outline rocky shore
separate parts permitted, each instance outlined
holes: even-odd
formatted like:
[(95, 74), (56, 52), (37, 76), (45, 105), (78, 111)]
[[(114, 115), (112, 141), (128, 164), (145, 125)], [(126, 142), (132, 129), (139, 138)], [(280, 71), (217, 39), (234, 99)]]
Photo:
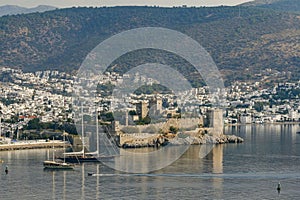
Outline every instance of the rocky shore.
[(133, 142), (127, 142), (125, 143), (120, 147), (125, 148), (136, 148), (153, 147), (158, 147), (163, 146), (168, 144), (168, 139), (164, 138), (166, 137), (159, 136), (157, 137), (151, 138), (145, 141), (141, 141), (141, 140)]
[(244, 142), (244, 139), (240, 137), (233, 135), (226, 135), (214, 136), (206, 134), (207, 135), (195, 136), (190, 136), (184, 137), (179, 135), (168, 141), (170, 144), (175, 145), (179, 145), (190, 144), (194, 145), (209, 144), (216, 144), (235, 143), (240, 143)]
[(134, 142), (127, 142), (125, 143), (120, 147), (125, 148), (136, 148), (153, 147), (157, 147), (167, 145), (194, 145), (211, 144), (215, 144), (236, 143), (240, 143), (244, 142), (244, 139), (240, 137), (233, 135), (225, 135), (223, 134), (219, 136), (209, 135), (207, 134), (203, 135), (199, 135), (193, 136), (189, 135), (177, 134), (176, 136), (171, 138), (162, 136), (156, 138), (152, 138), (142, 142), (141, 140), (137, 140)]

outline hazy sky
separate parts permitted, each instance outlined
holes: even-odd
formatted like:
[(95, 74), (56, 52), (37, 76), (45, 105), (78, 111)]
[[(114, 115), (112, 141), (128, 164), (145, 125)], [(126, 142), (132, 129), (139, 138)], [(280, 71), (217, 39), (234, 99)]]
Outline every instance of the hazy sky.
[(177, 6), (181, 5), (196, 6), (207, 6), (230, 5), (235, 5), (246, 2), (252, 0), (47, 0), (49, 1), (41, 0), (0, 0), (0, 6), (5, 5), (17, 5), (25, 7), (34, 7), (38, 5), (50, 5), (58, 7), (62, 7), (83, 6), (100, 6), (133, 5), (149, 5), (170, 6)]

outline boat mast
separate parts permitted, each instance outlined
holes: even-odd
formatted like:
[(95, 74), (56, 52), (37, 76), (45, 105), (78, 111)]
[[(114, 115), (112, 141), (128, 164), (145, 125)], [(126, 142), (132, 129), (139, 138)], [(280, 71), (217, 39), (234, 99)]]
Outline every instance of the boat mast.
[(98, 127), (99, 129), (98, 125), (99, 127), (98, 123), (99, 123), (98, 119), (98, 115), (97, 106), (96, 109), (96, 135), (97, 133), (96, 137), (97, 143), (96, 142), (97, 148), (97, 156), (98, 156), (100, 152), (99, 143), (99, 132)]
[(81, 126), (82, 130), (82, 141), (83, 151), (82, 149), (83, 153), (83, 157), (85, 157), (85, 146), (84, 131), (84, 123), (83, 116), (84, 118), (83, 111), (83, 107), (81, 103), (81, 111), (82, 117), (81, 121), (82, 127)]
[(63, 133), (63, 143), (64, 141), (63, 148), (63, 152), (64, 152), (63, 154), (64, 158), (63, 156), (64, 160), (64, 164), (65, 162), (65, 130)]
[(53, 135), (52, 146), (53, 151), (52, 156), (52, 160), (54, 161), (55, 160), (54, 151), (55, 151), (54, 148), (54, 137)]

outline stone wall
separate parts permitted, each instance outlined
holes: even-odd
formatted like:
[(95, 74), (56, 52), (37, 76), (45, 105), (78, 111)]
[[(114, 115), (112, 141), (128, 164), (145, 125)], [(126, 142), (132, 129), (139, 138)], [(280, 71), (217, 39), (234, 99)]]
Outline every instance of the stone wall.
[(165, 122), (158, 123), (145, 125), (141, 125), (129, 126), (119, 125), (119, 129), (124, 132), (127, 133), (157, 133), (162, 132), (160, 133), (165, 133), (169, 132), (170, 127), (172, 126), (181, 130), (193, 130), (197, 128), (201, 125), (202, 121), (200, 118), (180, 118), (178, 119), (173, 118), (169, 119)]
[(153, 147), (162, 145), (165, 141), (164, 137), (160, 134), (154, 134), (140, 133), (137, 133), (133, 134), (120, 134), (119, 137), (119, 144), (120, 146), (125, 148), (136, 147)]

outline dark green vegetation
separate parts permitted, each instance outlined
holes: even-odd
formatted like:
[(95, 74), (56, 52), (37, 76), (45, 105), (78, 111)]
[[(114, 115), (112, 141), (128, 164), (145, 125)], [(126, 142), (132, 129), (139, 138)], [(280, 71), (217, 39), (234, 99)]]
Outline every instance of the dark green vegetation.
[[(65, 122), (41, 122), (39, 118), (33, 118), (28, 122), (26, 126), (25, 126), (20, 129), (11, 130), (7, 130), (3, 133), (8, 137), (12, 137), (16, 140), (18, 133), (19, 135), (19, 139), (53, 139), (53, 138), (62, 140), (63, 138), (63, 134), (61, 133), (65, 132), (69, 134), (76, 135), (78, 134), (75, 126), (73, 123)], [(7, 123), (14, 124), (21, 120), (18, 116), (15, 116), (10, 119), (4, 120), (2, 118), (2, 122)]]
[(77, 131), (75, 125), (70, 123), (66, 123), (48, 122), (42, 122), (37, 118), (33, 118), (35, 119), (30, 120), (23, 130), (20, 131), (20, 137), (23, 139), (27, 138), (28, 139), (51, 139), (55, 136), (55, 139), (63, 139), (62, 132), (66, 131), (64, 132), (71, 134), (77, 134)]
[[(21, 68), (25, 71), (32, 71), (48, 69), (56, 69), (71, 72), (76, 70), (89, 52), (100, 42), (117, 33), (134, 28), (151, 26), (168, 28), (183, 32), (199, 42), (212, 56), (228, 84), (234, 80), (253, 79), (255, 73), (266, 68), (271, 68), (280, 71), (293, 71), (291, 78), (298, 79), (300, 62), (299, 42), (300, 32), (300, 15), (295, 13), (281, 12), (252, 6), (248, 7), (242, 7), (189, 8), (128, 7), (98, 8), (76, 8), (64, 9), (41, 13), (0, 17), (0, 66), (6, 66), (16, 68)], [(173, 66), (191, 80), (194, 86), (199, 85), (200, 81), (194, 69), (183, 59), (169, 53), (156, 50), (141, 50), (124, 55), (115, 61), (110, 69), (123, 73), (135, 66), (149, 62), (157, 62)], [(288, 0), (293, 2), (293, 7), (299, 7), (300, 1)]]
[(143, 94), (153, 94), (157, 93), (162, 94), (168, 94), (172, 93), (169, 88), (165, 87), (165, 86), (158, 84), (153, 84), (151, 85), (144, 85), (137, 89), (134, 93), (138, 95)]

